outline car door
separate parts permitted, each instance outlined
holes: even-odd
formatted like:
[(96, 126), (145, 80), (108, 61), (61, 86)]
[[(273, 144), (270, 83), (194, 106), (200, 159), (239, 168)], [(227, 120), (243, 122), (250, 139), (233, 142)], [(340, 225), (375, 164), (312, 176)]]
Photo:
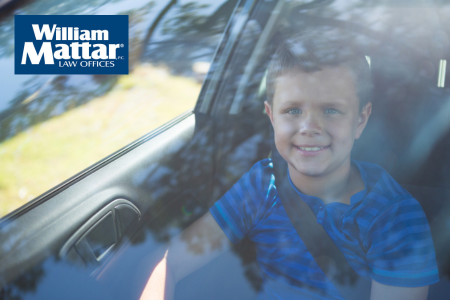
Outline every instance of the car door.
[[(373, 69), (378, 103), (374, 102), (374, 113), (363, 138), (355, 145), (353, 157), (377, 163), (385, 168), (421, 202), (431, 225), (442, 281), (430, 288), (430, 299), (444, 299), (448, 290), (448, 233), (444, 228), (448, 218), (446, 165), (448, 161), (443, 155), (446, 144), (442, 136), (429, 141), (430, 148), (413, 139), (412, 129), (428, 124), (442, 107), (447, 90), (434, 84), (445, 69), (434, 62), (441, 53), (423, 57), (411, 50), (420, 43), (411, 36), (404, 37), (401, 33), (419, 24), (429, 24), (416, 19), (410, 24), (399, 16), (418, 13), (421, 3), (387, 5), (374, 3), (350, 3), (343, 1), (240, 1), (227, 28), (203, 87), (194, 111), (187, 113), (129, 145), (48, 193), (5, 221), (1, 227), (3, 295), (30, 298), (106, 298), (129, 299), (138, 298), (154, 266), (164, 255), (164, 248), (172, 237), (199, 217), (257, 161), (270, 156), (269, 137), (270, 120), (264, 115), (262, 103), (265, 99), (265, 77), (268, 61), (281, 40), (298, 30), (316, 26), (330, 26), (360, 34), (361, 49), (367, 55)], [(262, 286), (252, 244), (243, 243), (179, 282), (175, 292), (175, 299), (254, 299)], [(441, 96), (433, 98), (434, 108), (424, 112), (429, 94), (423, 91), (430, 91)], [(200, 237), (190, 242), (199, 251), (208, 244)], [(427, 78), (417, 91), (412, 89), (421, 75)], [(438, 169), (440, 175), (427, 181)], [(407, 103), (397, 100), (414, 99)], [(401, 113), (406, 109), (410, 118)], [(442, 10), (443, 15), (447, 8), (444, 4)], [(433, 11), (436, 7), (426, 7)]]

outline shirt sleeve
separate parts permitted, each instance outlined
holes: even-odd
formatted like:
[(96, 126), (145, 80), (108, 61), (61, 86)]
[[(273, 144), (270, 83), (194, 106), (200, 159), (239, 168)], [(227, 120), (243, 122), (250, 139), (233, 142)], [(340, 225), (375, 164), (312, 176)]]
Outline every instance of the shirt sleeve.
[(429, 225), (425, 214), (419, 203), (409, 195), (403, 195), (393, 200), (391, 200), (372, 222), (368, 229), (366, 236), (366, 243), (368, 250), (366, 254), (366, 258), (369, 264), (369, 275), (376, 281), (383, 284), (390, 285), (408, 287), (415, 287), (428, 285), (439, 281), (439, 278), (435, 255), (434, 247)]
[(276, 196), (271, 159), (265, 159), (255, 164), (250, 171), (243, 175), (235, 185), (229, 190), (210, 208), (210, 212), (218, 224), (230, 240), (234, 243), (238, 243), (244, 238), (263, 216), (265, 211), (270, 203)]

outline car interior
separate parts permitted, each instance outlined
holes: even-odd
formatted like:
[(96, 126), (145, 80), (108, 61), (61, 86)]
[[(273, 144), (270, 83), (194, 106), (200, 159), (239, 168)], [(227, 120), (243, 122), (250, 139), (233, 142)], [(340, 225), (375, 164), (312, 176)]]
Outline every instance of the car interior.
[[(155, 265), (164, 255), (164, 248), (172, 237), (194, 222), (256, 162), (270, 156), (270, 122), (264, 111), (265, 87), (268, 63), (280, 42), (298, 31), (319, 27), (332, 28), (349, 35), (357, 49), (366, 56), (371, 69), (374, 86), (373, 111), (365, 131), (353, 148), (352, 158), (379, 164), (421, 203), (431, 227), (441, 281), (429, 288), (429, 299), (446, 299), (450, 286), (450, 203), (450, 132), (449, 111), (450, 79), (444, 66), (450, 53), (450, 27), (445, 26), (450, 12), (450, 6), (444, 3), (423, 7), (423, 1), (365, 2), (351, 3), (344, 1), (259, 1), (243, 0), (238, 3), (227, 26), (194, 110), (186, 113), (109, 156), (29, 203), (12, 217), (2, 220), (0, 228), (0, 282), (2, 299), (138, 299)], [(255, 299), (262, 284), (251, 241), (245, 241), (180, 281), (175, 288), (175, 299)], [(189, 241), (201, 256), (204, 241), (200, 235), (196, 240)]]

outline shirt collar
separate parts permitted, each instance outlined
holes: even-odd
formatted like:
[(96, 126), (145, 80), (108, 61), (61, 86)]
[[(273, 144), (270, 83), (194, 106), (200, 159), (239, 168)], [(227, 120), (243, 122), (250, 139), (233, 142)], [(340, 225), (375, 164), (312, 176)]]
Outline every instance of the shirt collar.
[[(363, 200), (368, 192), (368, 175), (366, 171), (363, 167), (359, 162), (355, 160), (350, 161), (355, 164), (358, 168), (362, 179), (364, 183), (364, 189), (358, 192), (351, 196), (350, 200), (351, 206)], [(317, 210), (322, 205), (324, 205), (323, 201), (319, 198), (314, 196), (306, 195), (299, 191), (290, 178), (289, 169), (287, 169), (287, 173), (290, 184), (299, 195), (302, 199), (304, 201), (310, 206), (313, 211)], [(346, 204), (338, 202), (331, 203), (329, 204), (346, 205)]]

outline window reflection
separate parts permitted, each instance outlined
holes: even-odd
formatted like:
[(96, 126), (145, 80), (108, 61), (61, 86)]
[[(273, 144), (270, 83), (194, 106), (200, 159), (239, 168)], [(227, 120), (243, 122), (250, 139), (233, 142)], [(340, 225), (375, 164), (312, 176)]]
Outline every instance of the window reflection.
[(132, 1), (118, 0), (83, 3), (68, 1), (54, 6), (40, 0), (12, 8), (12, 14), (78, 14), (82, 13), (99, 14), (129, 14), (130, 74), (125, 76), (81, 75), (48, 76), (44, 75), (13, 75), (12, 45), (13, 41), (13, 15), (5, 15), (0, 21), (0, 42), (0, 65), (2, 70), (0, 86), (7, 92), (0, 100), (0, 164), (0, 199), (6, 199), (0, 203), (0, 217), (4, 216), (58, 184), (156, 128), (194, 107), (213, 55), (236, 1), (215, 2), (169, 1)]
[[(170, 239), (197, 219), (243, 175), (257, 161), (270, 156), (268, 119), (263, 112), (267, 64), (280, 41), (301, 29), (316, 27), (330, 27), (341, 33), (338, 38), (348, 38), (366, 57), (369, 62), (375, 85), (374, 110), (370, 121), (360, 141), (356, 144), (352, 154), (357, 159), (378, 163), (419, 200), (431, 224), (441, 279), (447, 280), (449, 275), (448, 252), (450, 237), (447, 229), (450, 210), (448, 203), (450, 170), (449, 161), (448, 83), (443, 61), (449, 60), (449, 7), (446, 3), (433, 7), (418, 6), (413, 3), (407, 6), (383, 4), (378, 5), (372, 1), (314, 1), (314, 5), (307, 6), (303, 1), (284, 1), (282, 13), (274, 18), (274, 23), (260, 51), (255, 51), (275, 6), (271, 1), (261, 1), (255, 8), (222, 78), (220, 91), (216, 94), (213, 118), (198, 119), (200, 125), (193, 139), (181, 149), (167, 154), (170, 159), (142, 166), (133, 178), (136, 189), (144, 191), (151, 207), (146, 215), (146, 224), (135, 234), (103, 271), (93, 274), (95, 284), (105, 284), (109, 287), (118, 280), (131, 283), (128, 287), (119, 286), (111, 287), (118, 298), (138, 297), (152, 269), (161, 258)], [(79, 108), (86, 115), (100, 110), (87, 108), (109, 98), (108, 94), (116, 94), (127, 101), (116, 103), (117, 111), (125, 111), (131, 116), (147, 115), (137, 108), (146, 108), (151, 116), (152, 104), (143, 101), (143, 97), (148, 95), (155, 99), (167, 93), (173, 93), (166, 79), (178, 80), (189, 86), (193, 94), (198, 93), (199, 84), (177, 75), (191, 76), (196, 68), (192, 65), (208, 60), (220, 35), (214, 26), (209, 27), (214, 43), (207, 39), (199, 39), (197, 29), (207, 24), (209, 19), (200, 14), (203, 5), (196, 3), (182, 3), (170, 7), (150, 36), (148, 45), (142, 52), (143, 60), (151, 63), (135, 66), (136, 81), (130, 80), (134, 75), (118, 79), (110, 92)], [(246, 299), (255, 297), (261, 286), (260, 271), (256, 263), (254, 246), (244, 243), (185, 279), (176, 288), (176, 299), (229, 299), (229, 295), (245, 295)], [(120, 137), (133, 134), (124, 130), (126, 124), (110, 113), (116, 126), (114, 130), (101, 132), (105, 142), (115, 144)], [(45, 274), (55, 274), (56, 266), (44, 265), (29, 272), (31, 277), (35, 276), (37, 282), (42, 282)], [(161, 80), (162, 91), (151, 91), (146, 76), (152, 74)], [(444, 285), (439, 293), (430, 289), (430, 299), (444, 299), (449, 287)], [(198, 249), (208, 246), (201, 237), (193, 236), (185, 242), (190, 245), (199, 245)], [(15, 192), (26, 199), (29, 191), (18, 187)], [(162, 101), (163, 110), (173, 112), (175, 107)], [(33, 286), (23, 276), (18, 285)], [(135, 100), (137, 106), (128, 105), (128, 94)], [(187, 48), (189, 53), (187, 60), (179, 62)], [(231, 111), (237, 98), (240, 102), (237, 109)], [(143, 122), (149, 122), (148, 118), (135, 117)], [(217, 13), (223, 6), (218, 6), (213, 12)], [(61, 84), (65, 84), (71, 80), (66, 78)], [(28, 133), (21, 133), (25, 141)], [(252, 67), (247, 67), (253, 56)], [(173, 95), (185, 99), (186, 95)], [(200, 44), (190, 45), (195, 40)], [(166, 6), (160, 6), (160, 13)], [(175, 35), (178, 40), (170, 40)]]

